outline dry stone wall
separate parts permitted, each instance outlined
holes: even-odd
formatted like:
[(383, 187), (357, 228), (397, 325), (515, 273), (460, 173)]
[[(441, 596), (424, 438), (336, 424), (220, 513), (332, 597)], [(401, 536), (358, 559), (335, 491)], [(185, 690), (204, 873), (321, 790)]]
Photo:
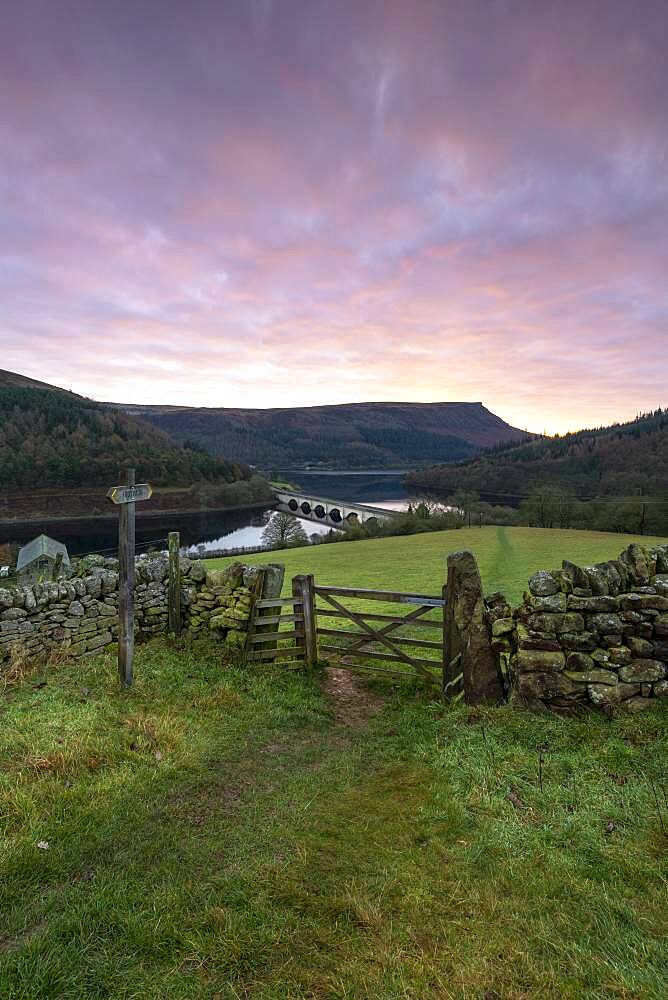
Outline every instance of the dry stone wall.
[[(0, 663), (10, 660), (14, 651), (36, 658), (58, 649), (74, 657), (96, 654), (117, 641), (119, 628), (118, 609), (118, 574), (116, 561), (99, 558), (80, 562), (76, 576), (14, 589), (0, 588)], [(229, 647), (243, 648), (253, 605), (260, 585), (264, 596), (279, 596), (284, 570), (281, 566), (251, 567), (236, 563), (222, 570), (207, 570), (202, 562), (182, 558), (180, 562), (182, 629), (197, 634), (212, 633)], [(138, 641), (168, 631), (168, 561), (166, 557), (140, 558), (136, 562), (135, 611), (135, 634)]]
[(511, 610), (501, 594), (488, 599), (488, 614), (493, 644), (514, 699), (560, 708), (587, 705), (609, 710), (620, 705), (631, 711), (640, 711), (650, 706), (656, 698), (668, 698), (668, 545), (649, 548), (633, 543), (615, 560), (583, 567), (564, 560), (561, 570), (539, 571), (529, 580), (529, 588), (520, 607)]

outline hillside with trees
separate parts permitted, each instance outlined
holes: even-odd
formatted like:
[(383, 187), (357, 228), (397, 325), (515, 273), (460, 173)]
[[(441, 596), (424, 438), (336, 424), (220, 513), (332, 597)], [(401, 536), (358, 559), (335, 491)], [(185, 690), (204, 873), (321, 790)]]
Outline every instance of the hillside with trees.
[(472, 457), (484, 448), (508, 441), (516, 442), (527, 436), (478, 403), (394, 403), (374, 402), (322, 406), (266, 409), (246, 409), (124, 405), (126, 411), (148, 421), (179, 441), (195, 443), (215, 455), (225, 454), (265, 469), (281, 467), (362, 468), (387, 468), (439, 461), (455, 461)]
[(414, 472), (407, 477), (409, 484), (448, 493), (461, 489), (522, 498), (538, 487), (552, 486), (561, 488), (577, 497), (651, 495), (668, 492), (668, 410), (659, 409), (627, 423), (580, 431), (560, 436), (535, 438), (515, 445), (503, 445), (490, 449), (472, 461), (436, 466)]
[(472, 461), (431, 467), (413, 472), (406, 479), (410, 486), (444, 497), (456, 497), (458, 506), (479, 510), (479, 494), (494, 502), (518, 505), (521, 523), (544, 527), (581, 527), (601, 530), (668, 533), (668, 410), (661, 409), (639, 416), (631, 422), (558, 436), (538, 438), (517, 445), (492, 448)]
[(14, 373), (0, 371), (0, 481), (4, 490), (19, 491), (52, 487), (107, 486), (116, 480), (122, 466), (136, 466), (138, 476), (159, 485), (187, 486), (195, 482), (230, 484), (251, 479), (252, 473), (248, 466), (212, 456), (204, 450), (185, 447), (171, 440), (167, 434), (134, 417), (64, 390), (28, 379)]

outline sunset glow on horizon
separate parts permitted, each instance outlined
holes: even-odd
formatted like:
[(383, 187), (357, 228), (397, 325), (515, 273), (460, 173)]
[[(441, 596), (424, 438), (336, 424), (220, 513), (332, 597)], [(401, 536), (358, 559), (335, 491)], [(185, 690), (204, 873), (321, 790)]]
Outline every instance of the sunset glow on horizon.
[(7, 0), (0, 11), (0, 339), (3, 367), (102, 400), (180, 405), (270, 407), (365, 401), (478, 401), (515, 426), (550, 433), (626, 420), (668, 402), (668, 4), (659, 0), (556, 3), (527, 0), (316, 2), (283, 0), (105, 3), (88, 0)]

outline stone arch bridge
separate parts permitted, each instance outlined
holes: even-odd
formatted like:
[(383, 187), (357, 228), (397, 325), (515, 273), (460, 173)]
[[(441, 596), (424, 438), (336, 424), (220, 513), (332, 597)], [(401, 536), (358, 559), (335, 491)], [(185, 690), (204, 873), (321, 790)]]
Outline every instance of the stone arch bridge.
[(333, 528), (344, 529), (359, 524), (390, 519), (396, 513), (385, 509), (309, 495), (297, 490), (276, 490), (274, 492), (276, 503), (276, 509), (318, 523), (325, 524)]

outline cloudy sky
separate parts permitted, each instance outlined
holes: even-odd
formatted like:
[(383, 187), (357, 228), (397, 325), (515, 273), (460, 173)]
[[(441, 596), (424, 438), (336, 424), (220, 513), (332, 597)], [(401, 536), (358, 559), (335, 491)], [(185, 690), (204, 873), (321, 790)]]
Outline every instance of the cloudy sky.
[(668, 402), (668, 7), (666, 0), (353, 0), (113, 0), (2, 0), (0, 24), (0, 365), (105, 400), (261, 407), (368, 400), (479, 400), (517, 426), (553, 431), (623, 419)]

